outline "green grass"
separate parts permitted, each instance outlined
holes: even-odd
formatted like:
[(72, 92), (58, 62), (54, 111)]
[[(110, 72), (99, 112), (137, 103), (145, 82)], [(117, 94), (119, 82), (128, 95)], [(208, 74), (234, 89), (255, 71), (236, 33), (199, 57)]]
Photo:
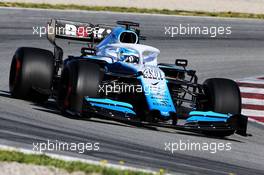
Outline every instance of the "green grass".
[(31, 8), (52, 9), (68, 9), (77, 10), (98, 11), (103, 11), (124, 12), (139, 13), (160, 14), (173, 15), (194, 16), (201, 16), (222, 17), (226, 17), (245, 18), (264, 19), (264, 14), (241, 13), (233, 12), (213, 12), (193, 11), (175, 10), (161, 9), (157, 9), (135, 8), (118, 7), (96, 6), (86, 6), (71, 4), (49, 4), (41, 3), (43, 4), (33, 3), (27, 3), (7, 2), (0, 2), (0, 6), (5, 7), (16, 7)]
[[(128, 170), (121, 170), (110, 168), (104, 167), (106, 166), (93, 165), (77, 161), (65, 161), (57, 159), (55, 159), (45, 155), (27, 154), (22, 153), (20, 152), (12, 151), (0, 150), (0, 162), (16, 162), (26, 164), (31, 164), (44, 166), (55, 167), (61, 169), (63, 169), (69, 172), (73, 172), (78, 171), (85, 172), (86, 174), (97, 173), (103, 175), (149, 175), (151, 174), (141, 172), (137, 172)], [(157, 173), (160, 174), (164, 174), (162, 173)]]

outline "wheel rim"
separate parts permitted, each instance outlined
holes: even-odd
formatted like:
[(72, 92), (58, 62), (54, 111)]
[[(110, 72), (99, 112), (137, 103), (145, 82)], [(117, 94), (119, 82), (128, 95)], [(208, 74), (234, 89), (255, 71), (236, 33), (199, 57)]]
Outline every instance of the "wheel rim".
[(10, 90), (13, 91), (13, 90), (17, 84), (18, 82), (21, 69), (22, 65), (20, 60), (17, 58), (15, 59), (14, 60), (14, 61), (11, 66), (10, 79)]
[(64, 108), (68, 108), (70, 106), (70, 102), (69, 101), (72, 90), (72, 88), (70, 84), (68, 84), (65, 98), (63, 102)]

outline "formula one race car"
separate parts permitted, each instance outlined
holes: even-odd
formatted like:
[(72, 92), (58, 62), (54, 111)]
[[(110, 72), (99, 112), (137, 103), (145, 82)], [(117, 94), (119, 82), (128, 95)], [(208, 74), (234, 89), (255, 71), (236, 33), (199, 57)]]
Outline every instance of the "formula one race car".
[[(138, 43), (146, 37), (141, 36), (138, 23), (126, 21), (118, 21), (117, 26), (103, 25), (94, 25), (90, 23), (73, 22), (65, 20), (52, 19), (48, 24), (47, 31), (48, 40), (54, 45), (54, 52), (37, 48), (22, 47), (17, 49), (12, 61), (9, 82), (11, 95), (16, 98), (44, 102), (51, 97), (55, 99), (61, 112), (76, 116), (99, 117), (129, 121), (137, 121), (144, 124), (168, 127), (216, 136), (228, 136), (235, 133), (246, 136), (247, 124), (247, 117), (241, 114), (241, 100), (239, 88), (235, 82), (229, 79), (217, 78), (208, 79), (202, 84), (198, 84), (198, 79), (194, 70), (186, 70), (187, 60), (177, 59), (174, 64), (168, 64), (156, 63), (160, 51), (153, 47), (140, 44)], [(63, 50), (56, 44), (57, 39), (75, 40), (86, 44), (81, 50), (81, 56), (70, 56), (63, 60)]]

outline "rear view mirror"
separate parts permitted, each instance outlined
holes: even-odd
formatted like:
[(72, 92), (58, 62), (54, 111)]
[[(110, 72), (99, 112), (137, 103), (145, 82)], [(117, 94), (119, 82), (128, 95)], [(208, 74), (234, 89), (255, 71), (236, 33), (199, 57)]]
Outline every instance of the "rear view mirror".
[(188, 63), (189, 62), (185, 59), (176, 59), (175, 61), (175, 65), (178, 66), (185, 67), (183, 68), (187, 67)]

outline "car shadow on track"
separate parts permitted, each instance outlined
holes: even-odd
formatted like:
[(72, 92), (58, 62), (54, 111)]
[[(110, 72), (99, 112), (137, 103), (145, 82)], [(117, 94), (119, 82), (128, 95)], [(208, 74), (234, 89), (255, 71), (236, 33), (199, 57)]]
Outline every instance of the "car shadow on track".
[[(194, 136), (199, 137), (212, 138), (221, 140), (225, 140), (237, 142), (241, 142), (241, 141), (234, 139), (225, 137), (227, 138), (209, 136), (203, 135), (199, 133), (194, 133), (186, 131), (171, 130), (167, 131), (167, 130), (160, 129), (154, 126), (149, 126), (145, 124), (143, 124), (137, 121), (138, 122), (131, 121), (115, 120), (104, 117), (96, 118), (92, 118), (78, 117), (68, 114), (62, 114), (60, 110), (58, 108), (55, 101), (54, 100), (50, 100), (44, 103), (36, 103), (32, 102), (31, 105), (34, 106), (32, 109), (57, 115), (70, 119), (75, 120), (80, 120), (90, 122), (119, 126), (131, 128), (145, 129), (166, 133)], [(9, 91), (1, 90), (0, 91), (0, 97), (12, 98)]]
[(53, 113), (51, 114), (59, 115), (66, 118), (76, 120), (88, 121), (92, 122), (108, 124), (121, 126), (132, 127), (140, 127), (149, 129), (153, 130), (157, 130), (156, 128), (147, 126), (143, 126), (139, 124), (137, 123), (139, 122), (126, 121), (122, 121), (114, 120), (103, 117), (94, 118), (84, 117), (79, 117), (75, 115), (67, 114), (63, 113), (59, 110), (55, 101), (54, 100), (50, 100), (44, 103), (33, 103), (30, 105), (36, 106), (32, 109), (44, 112)]
[(242, 142), (240, 141), (235, 139), (229, 138), (226, 137), (226, 138), (210, 136), (203, 135), (199, 133), (194, 133), (186, 131), (176, 131), (178, 130), (169, 131), (161, 130), (156, 127), (145, 125), (144, 125), (139, 122), (128, 121), (116, 120), (111, 119), (104, 117), (96, 118), (92, 118), (78, 117), (70, 115), (64, 114), (63, 116), (62, 114), (57, 107), (55, 102), (53, 101), (49, 101), (43, 104), (32, 104), (39, 107), (40, 108), (33, 108), (33, 109), (45, 112), (54, 113), (52, 114), (60, 115), (67, 118), (75, 120), (79, 120), (97, 123), (104, 124), (119, 126), (131, 128), (146, 129), (150, 130), (155, 131), (166, 133), (184, 135), (200, 137), (211, 138), (222, 140), (232, 141), (237, 142)]

